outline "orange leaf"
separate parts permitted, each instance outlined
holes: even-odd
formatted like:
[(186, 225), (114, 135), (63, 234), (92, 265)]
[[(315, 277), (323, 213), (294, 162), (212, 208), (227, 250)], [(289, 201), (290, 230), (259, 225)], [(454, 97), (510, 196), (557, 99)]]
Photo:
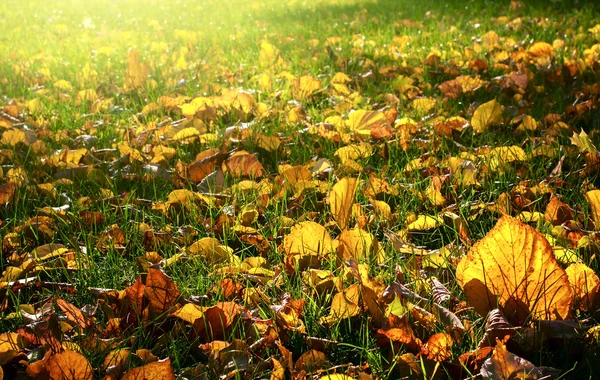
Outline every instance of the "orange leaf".
[(544, 215), (544, 219), (548, 222), (554, 225), (560, 225), (565, 222), (573, 219), (573, 214), (569, 206), (559, 200), (556, 196), (552, 196), (546, 208)]
[(148, 300), (152, 312), (156, 314), (160, 314), (169, 310), (175, 303), (181, 294), (176, 285), (164, 272), (155, 269), (149, 268), (144, 291), (144, 295)]
[(451, 349), (454, 343), (453, 338), (447, 333), (436, 333), (429, 338), (426, 344), (424, 351), (426, 354), (428, 359), (433, 360), (437, 362), (441, 362), (447, 360), (451, 357), (452, 353)]
[(400, 344), (405, 346), (409, 350), (413, 352), (420, 352), (422, 348), (422, 342), (415, 335), (407, 319), (406, 315), (400, 318), (392, 314), (388, 315), (388, 324), (390, 327), (386, 329), (378, 329), (375, 335), (378, 345), (385, 348), (390, 346), (390, 344)]
[(7, 183), (0, 185), (0, 204), (4, 205), (5, 204), (10, 202), (14, 199), (15, 189), (16, 191), (16, 186), (14, 182), (7, 182)]
[(64, 352), (53, 355), (49, 357), (46, 363), (46, 370), (49, 374), (49, 378), (53, 380), (82, 380), (93, 379), (93, 370), (90, 364), (84, 356), (76, 352), (69, 350), (65, 350)]
[(234, 177), (242, 177), (259, 178), (264, 176), (265, 172), (261, 164), (258, 160), (256, 154), (251, 154), (245, 151), (239, 151), (234, 154), (226, 161), (225, 165), (229, 174)]
[(136, 380), (140, 379), (149, 380), (175, 380), (175, 376), (171, 366), (170, 359), (166, 359), (154, 362), (153, 362), (140, 367), (134, 368), (125, 373), (121, 379), (122, 380)]
[(498, 307), (502, 310), (509, 320), (519, 325), (531, 317), (535, 319), (564, 319), (568, 317), (573, 300), (573, 293), (566, 274), (557, 262), (553, 254), (552, 248), (544, 236), (529, 226), (509, 216), (503, 216), (487, 235), (473, 246), (459, 264), (456, 272), (458, 283), (463, 289), (469, 303), (480, 315), (485, 316), (490, 311)]
[[(561, 372), (548, 367), (540, 368), (528, 361), (518, 356), (507, 351), (506, 346), (502, 341), (498, 341), (491, 357), (485, 361), (480, 371), (480, 375), (487, 379), (509, 380), (510, 379), (537, 379), (552, 374), (556, 375)], [(555, 376), (550, 376), (547, 378), (555, 378)]]
[(78, 308), (74, 305), (62, 299), (58, 299), (57, 304), (62, 311), (66, 314), (68, 319), (78, 325), (83, 329), (91, 326), (91, 320), (84, 316), (83, 312)]
[(128, 302), (129, 307), (134, 314), (141, 315), (143, 310), (143, 306), (145, 289), (145, 285), (143, 284), (141, 276), (138, 277), (135, 283), (125, 289), (126, 298)]

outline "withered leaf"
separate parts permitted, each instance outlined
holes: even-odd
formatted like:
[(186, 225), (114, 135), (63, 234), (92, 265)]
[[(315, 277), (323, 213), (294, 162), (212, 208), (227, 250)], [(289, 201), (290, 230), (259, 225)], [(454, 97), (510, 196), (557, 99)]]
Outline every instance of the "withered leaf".
[(174, 282), (165, 273), (160, 270), (149, 268), (146, 280), (146, 285), (144, 289), (144, 295), (148, 300), (152, 312), (156, 315), (161, 314), (171, 309), (180, 296), (181, 293)]
[(498, 305), (510, 321), (520, 325), (529, 318), (540, 319), (564, 319), (568, 317), (573, 300), (573, 293), (564, 270), (558, 264), (553, 254), (552, 248), (544, 236), (529, 226), (509, 216), (503, 216), (486, 236), (472, 247), (457, 267), (457, 281), (463, 289), (471, 306), (481, 315), (486, 315)]
[(171, 366), (170, 358), (165, 359), (150, 363), (130, 370), (124, 374), (121, 380), (136, 380), (140, 379), (149, 380), (175, 380), (175, 375)]

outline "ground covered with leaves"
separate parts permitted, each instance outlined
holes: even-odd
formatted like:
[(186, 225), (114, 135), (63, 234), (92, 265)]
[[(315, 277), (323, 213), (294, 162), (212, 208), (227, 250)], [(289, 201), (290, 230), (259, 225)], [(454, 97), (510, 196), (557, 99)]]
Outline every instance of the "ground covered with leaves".
[(59, 2), (3, 0), (0, 5), (0, 379), (180, 379), (212, 378), (330, 379), (594, 378), (600, 376), (600, 265), (600, 144), (600, 9), (592, 2), (331, 0), (311, 1), (195, 1), (107, 0)]

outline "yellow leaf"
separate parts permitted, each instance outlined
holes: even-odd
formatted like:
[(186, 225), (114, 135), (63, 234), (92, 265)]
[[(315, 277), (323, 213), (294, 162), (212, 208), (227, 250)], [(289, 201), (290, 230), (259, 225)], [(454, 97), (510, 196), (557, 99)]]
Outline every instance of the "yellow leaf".
[(343, 230), (347, 228), (351, 214), (351, 210), (354, 200), (357, 184), (357, 180), (354, 178), (343, 178), (334, 185), (329, 196), (329, 203), (331, 212), (340, 229)]
[(360, 285), (358, 284), (353, 284), (347, 288), (342, 292), (337, 293), (333, 298), (329, 315), (320, 318), (319, 323), (328, 326), (334, 325), (344, 319), (358, 315), (360, 313), (361, 309), (359, 305)]
[(373, 257), (377, 263), (383, 263), (385, 256), (385, 252), (375, 237), (371, 233), (356, 227), (355, 229), (349, 230), (344, 230), (338, 238), (339, 242), (338, 249), (339, 258), (344, 262), (350, 259), (360, 262), (367, 262)]
[(567, 275), (557, 262), (552, 252), (552, 248), (544, 236), (529, 226), (509, 216), (503, 216), (488, 234), (474, 245), (460, 262), (456, 272), (458, 283), (463, 289), (469, 303), (480, 315), (485, 316), (489, 311), (499, 307), (510, 321), (519, 325), (530, 319), (564, 319), (568, 317), (573, 300), (573, 292), (570, 286)]
[(585, 312), (597, 304), (597, 299), (600, 286), (600, 279), (593, 270), (584, 264), (580, 263), (575, 263), (568, 266), (566, 272), (570, 283), (573, 289), (575, 296), (575, 307)]
[(443, 221), (436, 217), (425, 215), (420, 215), (418, 218), (407, 225), (407, 231), (422, 231), (431, 229), (436, 228), (443, 225)]
[(173, 141), (189, 140), (197, 138), (200, 134), (199, 130), (193, 127), (189, 127), (181, 130), (175, 134), (172, 138)]
[(332, 252), (332, 246), (333, 242), (329, 234), (323, 226), (315, 222), (310, 221), (306, 221), (298, 224), (291, 228), (290, 233), (284, 237), (283, 248), (287, 255), (316, 255), (320, 256)]
[(306, 75), (296, 79), (293, 85), (291, 90), (294, 98), (299, 101), (304, 100), (311, 96), (317, 91), (321, 89), (321, 81), (310, 76)]
[(79, 105), (85, 102), (94, 102), (99, 99), (99, 97), (95, 90), (91, 89), (88, 89), (84, 90), (79, 90), (75, 98), (75, 102)]
[(218, 239), (210, 237), (206, 237), (197, 241), (188, 247), (187, 251), (190, 256), (200, 256), (206, 258), (210, 263), (214, 263), (222, 261), (232, 261), (233, 249), (227, 246), (222, 245)]
[(545, 42), (535, 42), (528, 50), (528, 52), (531, 56), (535, 58), (546, 57), (550, 57), (554, 56), (554, 48), (549, 43)]
[(590, 205), (591, 209), (591, 212), (595, 227), (596, 230), (600, 229), (600, 190), (593, 190), (586, 193), (585, 196), (586, 199)]
[(495, 171), (500, 170), (506, 165), (513, 162), (523, 162), (527, 160), (526, 154), (522, 148), (518, 146), (514, 145), (515, 146), (503, 146), (492, 149), (486, 156), (488, 160), (489, 168), (491, 171)]
[(127, 59), (128, 65), (126, 70), (125, 83), (125, 88), (128, 90), (138, 89), (144, 86), (147, 80), (150, 69), (148, 64), (140, 61), (140, 54), (135, 50), (133, 49), (129, 51)]
[(479, 106), (475, 111), (472, 118), (471, 123), (475, 132), (480, 133), (487, 131), (490, 127), (494, 125), (499, 124), (503, 121), (502, 112), (502, 107), (495, 99), (490, 101)]
[(345, 146), (338, 149), (334, 154), (335, 158), (336, 157), (343, 163), (349, 160), (356, 160), (360, 158), (367, 158), (371, 156), (372, 152), (372, 146), (365, 143), (355, 144)]
[(274, 46), (268, 42), (264, 41), (261, 42), (261, 46), (259, 54), (259, 64), (263, 67), (270, 67), (272, 66), (278, 69), (285, 68), (285, 62), (279, 50)]
[(428, 98), (417, 98), (412, 102), (411, 106), (415, 111), (418, 115), (424, 115), (428, 113), (436, 106), (436, 102), (434, 99)]
[(594, 144), (590, 140), (586, 132), (583, 130), (578, 134), (573, 131), (573, 135), (570, 139), (572, 143), (578, 148), (579, 152), (584, 153), (600, 154)]
[(356, 110), (349, 114), (346, 124), (349, 129), (359, 135), (363, 135), (370, 136), (372, 128), (385, 127), (390, 127), (390, 123), (386, 118), (384, 113), (380, 111)]
[(326, 375), (319, 378), (319, 380), (353, 380), (354, 378), (347, 375), (341, 374), (333, 374), (329, 375)]
[(183, 306), (172, 313), (171, 316), (178, 318), (190, 324), (194, 324), (196, 320), (202, 318), (204, 314), (204, 311), (202, 307), (191, 303), (188, 303)]

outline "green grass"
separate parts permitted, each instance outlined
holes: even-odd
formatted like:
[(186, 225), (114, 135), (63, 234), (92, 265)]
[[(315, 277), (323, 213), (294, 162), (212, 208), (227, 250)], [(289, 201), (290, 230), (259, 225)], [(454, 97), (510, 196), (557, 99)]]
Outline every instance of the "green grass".
[[(278, 276), (270, 283), (246, 272), (216, 273), (222, 262), (187, 256), (164, 269), (182, 293), (179, 304), (193, 296), (204, 296), (206, 308), (226, 299), (220, 281), (229, 277), (246, 288), (257, 287), (265, 298), (253, 304), (234, 298), (252, 317), (239, 318), (219, 339), (257, 341), (253, 322), (278, 318), (273, 305), (281, 305), (284, 293), (306, 301), (301, 317), (307, 334), (278, 327), (279, 341), (292, 353), (294, 362), (311, 348), (308, 337), (335, 341), (326, 355), (334, 372), (349, 373), (347, 365), (360, 366), (375, 378), (396, 378), (406, 372), (397, 358), (408, 351), (405, 347), (380, 348), (368, 310), (327, 327), (318, 321), (329, 314), (335, 289), (318, 296), (303, 282), (299, 267), (286, 273), (286, 255), (281, 245), (290, 231), (281, 218), (321, 223), (335, 240), (341, 233), (328, 207), (328, 193), (338, 180), (350, 175), (361, 183), (354, 201), (361, 206), (366, 219), (353, 218), (350, 226), (374, 218), (364, 226), (385, 248), (385, 261), (369, 260), (370, 274), (389, 286), (401, 273), (407, 286), (430, 300), (430, 290), (418, 288), (423, 275), (438, 277), (454, 295), (448, 307), (457, 312), (465, 296), (456, 279), (456, 262), (468, 249), (455, 226), (447, 223), (437, 229), (412, 232), (408, 241), (431, 251), (452, 245), (452, 256), (443, 268), (415, 268), (412, 255), (397, 251), (385, 235), (389, 231), (402, 233), (413, 217), (451, 211), (465, 220), (472, 243), (483, 238), (501, 214), (489, 207), (476, 210), (475, 205), (498, 203), (501, 197), (547, 182), (554, 194), (580, 214), (584, 231), (593, 212), (584, 194), (600, 185), (596, 171), (581, 175), (586, 159), (568, 138), (584, 129), (596, 146), (600, 146), (597, 85), (599, 60), (585, 51), (600, 41), (589, 29), (600, 23), (600, 10), (594, 1), (533, 1), (517, 8), (507, 1), (399, 1), (385, 0), (255, 1), (79, 1), (4, 0), (0, 5), (0, 155), (1, 183), (22, 182), (12, 199), (0, 211), (2, 247), (0, 269), (4, 271), (0, 293), (0, 331), (14, 331), (28, 323), (19, 310), (29, 304), (36, 310), (55, 296), (79, 306), (99, 304), (90, 287), (123, 290), (147, 273), (146, 253), (154, 251), (166, 260), (186, 252), (191, 243), (205, 237), (215, 237), (242, 260), (260, 255)], [(105, 373), (101, 363), (114, 348), (149, 349), (160, 358), (169, 357), (176, 374), (193, 368), (207, 378), (222, 376), (225, 363), (211, 359), (197, 347), (206, 342), (187, 324), (165, 314), (113, 337), (107, 331), (111, 310), (103, 301), (95, 314), (98, 337), (69, 330), (63, 338), (78, 344), (100, 379)], [(184, 205), (179, 212), (160, 210), (175, 189), (197, 190), (181, 170), (208, 148), (256, 152), (271, 191), (230, 190), (244, 179), (225, 169), (224, 188), (211, 204)], [(367, 140), (374, 154), (356, 159), (357, 167), (343, 163), (334, 155), (340, 147), (361, 142), (352, 133), (330, 138), (312, 132), (323, 123), (334, 123), (333, 115), (346, 121), (350, 110), (396, 109), (396, 119), (411, 118), (418, 125), (405, 136), (397, 125), (390, 141)], [(161, 140), (150, 132), (185, 118), (180, 109), (160, 106), (146, 114), (144, 107), (180, 97), (221, 97), (223, 88), (248, 91), (256, 103), (248, 113), (234, 104), (215, 104), (216, 114), (204, 128), (195, 124), (200, 134), (215, 133), (217, 137), (209, 142)], [(597, 370), (589, 359), (597, 353), (562, 350), (549, 342), (530, 350), (508, 345), (509, 349), (537, 365), (557, 367), (569, 376), (593, 378)], [(470, 126), (447, 138), (433, 131), (440, 119), (459, 116), (470, 122), (476, 108), (495, 98), (504, 107), (503, 122), (478, 135)], [(448, 158), (473, 154), (480, 187), (447, 179), (440, 192), (449, 200), (444, 206), (433, 206), (425, 194), (435, 177), (450, 174)], [(460, 372), (459, 355), (476, 348), (485, 328), (485, 319), (469, 310), (458, 313), (473, 328), (435, 372), (442, 379), (476, 374)], [(73, 255), (72, 263), (59, 258), (13, 279), (6, 269), (19, 266), (33, 249), (47, 243), (63, 244)], [(310, 178), (319, 181), (300, 192), (277, 171), (284, 165), (307, 165), (320, 158), (328, 159), (333, 169)], [(274, 369), (270, 359), (284, 360), (276, 344), (251, 352), (252, 367), (235, 375), (239, 378), (263, 377)], [(233, 230), (244, 206), (257, 206), (260, 215), (251, 225), (266, 241), (262, 251)], [(460, 75), (478, 75), (488, 83), (455, 99), (445, 98), (438, 86)], [(486, 173), (488, 149), (503, 146), (520, 146), (529, 157)], [(391, 207), (392, 220), (380, 220), (372, 206), (367, 184), (371, 177), (387, 181), (391, 190), (375, 195)], [(149, 70), (142, 85), (132, 89), (126, 85), (129, 51), (135, 50)], [(530, 57), (520, 61), (517, 55), (541, 40), (557, 47), (549, 66), (539, 65)], [(155, 146), (173, 147), (176, 153), (158, 164), (162, 175), (143, 180)], [(66, 173), (57, 153), (86, 147), (73, 167), (95, 164), (91, 172)], [(294, 80), (304, 75), (322, 80), (318, 90), (304, 99), (295, 95)], [(334, 257), (319, 265), (341, 279), (344, 289), (357, 282)], [(503, 89), (501, 76), (525, 71), (530, 83), (525, 91)], [(259, 58), (264, 41), (279, 49), (284, 65), (267, 65)], [(545, 192), (528, 194), (526, 210), (544, 213), (550, 196)], [(523, 113), (534, 117), (540, 128), (520, 134), (510, 120)], [(438, 320), (433, 329), (421, 328), (415, 316), (408, 316), (417, 336), (425, 343), (431, 334), (445, 330)], [(271, 152), (244, 133), (278, 136), (281, 147)], [(559, 114), (567, 129), (554, 134), (543, 121), (547, 114)], [(32, 131), (38, 142), (8, 141), (9, 130)], [(337, 93), (332, 78), (341, 71), (349, 77), (348, 94)], [(597, 309), (573, 312), (573, 319), (596, 325)], [(435, 99), (436, 105), (425, 114), (413, 108), (415, 98)], [(435, 364), (424, 355), (416, 363), (424, 369), (418, 378), (431, 378)], [(75, 285), (74, 293), (34, 285), (36, 281)], [(105, 221), (94, 225), (82, 222), (82, 211), (101, 213)], [(581, 250), (582, 262), (598, 273), (598, 264), (590, 252)], [(111, 337), (114, 345), (95, 349), (86, 340)], [(476, 57), (488, 62), (490, 68), (479, 73), (468, 67)], [(566, 156), (560, 181), (549, 176), (562, 155)], [(118, 148), (123, 141), (143, 155), (141, 162)], [(10, 284), (31, 275), (36, 280), (13, 292)], [(404, 169), (418, 157), (433, 160), (417, 170)], [(77, 100), (83, 90), (95, 90), (98, 102)], [(550, 146), (556, 154), (552, 157), (533, 154), (540, 145)], [(109, 231), (121, 230), (124, 241), (110, 245)], [(16, 365), (2, 363), (8, 377), (24, 370)], [(167, 239), (151, 245), (146, 228)], [(228, 128), (248, 124), (248, 129), (230, 138)], [(498, 47), (484, 46), (492, 31), (498, 34)], [(263, 72), (273, 81), (271, 90), (260, 86)], [(531, 224), (545, 234), (552, 227), (544, 221)], [(129, 358), (125, 370), (142, 365), (141, 359)], [(48, 209), (66, 205), (70, 207), (59, 217)], [(39, 215), (50, 216), (40, 227), (33, 218)], [(94, 135), (91, 144), (81, 143), (82, 135)], [(567, 75), (568, 65), (579, 68), (575, 76)], [(296, 110), (304, 117), (292, 120)], [(64, 175), (73, 180), (57, 182)], [(577, 113), (577, 106), (590, 106)], [(521, 210), (508, 211), (516, 217)]]

